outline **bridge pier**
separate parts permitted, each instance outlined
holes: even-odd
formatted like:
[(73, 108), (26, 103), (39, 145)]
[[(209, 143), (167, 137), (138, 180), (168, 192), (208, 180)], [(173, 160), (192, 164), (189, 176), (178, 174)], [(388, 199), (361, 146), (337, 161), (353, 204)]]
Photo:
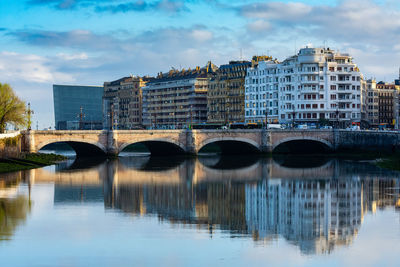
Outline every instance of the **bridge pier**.
[(107, 157), (117, 157), (119, 153), (119, 151), (117, 147), (118, 134), (117, 131), (107, 131), (107, 135), (106, 148), (107, 149), (106, 153)]
[(26, 131), (21, 132), (22, 136), (21, 149), (22, 152), (30, 153), (31, 152), (37, 152), (35, 148), (35, 141), (34, 136), (31, 131), (28, 130)]
[(261, 140), (260, 151), (263, 153), (267, 154), (272, 153), (272, 149), (271, 136), (271, 131), (269, 130), (263, 130), (261, 134)]

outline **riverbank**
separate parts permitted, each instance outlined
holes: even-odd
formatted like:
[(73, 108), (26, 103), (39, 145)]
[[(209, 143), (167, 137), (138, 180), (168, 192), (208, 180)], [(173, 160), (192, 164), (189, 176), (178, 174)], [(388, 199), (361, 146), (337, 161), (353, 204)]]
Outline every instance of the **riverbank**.
[(336, 157), (347, 160), (369, 160), (374, 162), (372, 163), (381, 168), (384, 168), (389, 170), (393, 170), (400, 171), (400, 153), (376, 152), (351, 152), (347, 151), (344, 153), (336, 153)]
[(377, 161), (376, 165), (382, 168), (393, 170), (400, 171), (400, 154), (396, 154), (391, 156), (383, 158)]
[[(298, 161), (299, 156), (306, 161), (310, 158), (312, 159), (319, 158), (322, 160), (329, 158), (335, 158), (343, 160), (354, 161), (367, 161), (381, 168), (392, 170), (400, 171), (400, 152), (393, 153), (376, 151), (338, 151), (340, 152), (328, 153), (302, 154), (268, 154), (267, 157), (272, 157), (276, 158), (283, 157), (291, 157)], [(304, 163), (302, 160), (302, 164)]]
[(0, 173), (4, 173), (17, 171), (30, 169), (42, 167), (54, 164), (58, 162), (62, 161), (66, 159), (64, 156), (55, 154), (31, 153), (23, 154), (20, 158), (16, 158), (0, 159)]

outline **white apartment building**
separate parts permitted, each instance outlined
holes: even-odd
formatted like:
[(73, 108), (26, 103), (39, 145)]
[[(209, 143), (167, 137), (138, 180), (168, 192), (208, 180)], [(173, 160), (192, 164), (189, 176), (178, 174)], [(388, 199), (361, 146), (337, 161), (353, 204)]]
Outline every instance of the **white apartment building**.
[(272, 103), (272, 107), (268, 107), (268, 113), (267, 118), (269, 123), (277, 121), (282, 124), (303, 123), (317, 123), (321, 118), (339, 124), (343, 127), (353, 122), (361, 122), (361, 89), (362, 76), (356, 64), (352, 62), (352, 57), (346, 54), (336, 52), (327, 48), (311, 48), (307, 47), (301, 49), (297, 55), (289, 57), (280, 63), (268, 61), (264, 63), (259, 62), (258, 66), (248, 69), (248, 77), (246, 77), (246, 96), (245, 108), (246, 122), (256, 122), (261, 123), (265, 121), (265, 114), (266, 106)]
[[(277, 123), (279, 119), (278, 102), (279, 83), (278, 66), (278, 62), (270, 60), (268, 61), (260, 61), (247, 70), (247, 75), (245, 81), (245, 122), (247, 123), (251, 122), (262, 123), (267, 119), (269, 123)], [(267, 115), (265, 114), (267, 110)]]

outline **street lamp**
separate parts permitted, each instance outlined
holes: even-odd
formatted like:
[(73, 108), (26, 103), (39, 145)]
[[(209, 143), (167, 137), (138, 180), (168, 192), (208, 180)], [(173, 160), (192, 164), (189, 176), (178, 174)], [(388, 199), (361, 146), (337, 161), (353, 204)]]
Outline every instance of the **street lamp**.
[(336, 112), (336, 126), (337, 124), (336, 128), (339, 128), (339, 111), (337, 106), (336, 110), (335, 114)]
[(28, 103), (28, 108), (26, 112), (28, 121), (27, 120), (28, 125), (27, 126), (27, 130), (30, 131), (31, 129), (31, 115), (35, 113), (34, 112), (31, 108), (30, 105), (30, 103)]
[(111, 104), (111, 108), (109, 113), (110, 121), (110, 125), (109, 123), (110, 130), (113, 130), (114, 126), (114, 104)]
[(292, 103), (292, 107), (293, 111), (291, 112), (292, 114), (292, 128), (296, 127), (295, 126), (295, 118), (296, 112), (295, 111), (295, 107)]
[(230, 121), (229, 114), (230, 116), (229, 108), (230, 110), (230, 105), (229, 101), (228, 103), (229, 99), (228, 97), (226, 104), (225, 113), (225, 117), (226, 125), (229, 125)]
[(84, 107), (80, 106), (80, 112), (77, 116), (79, 119), (79, 130), (82, 130), (83, 126), (82, 128), (83, 118), (85, 118), (85, 114), (83, 112), (83, 108)]
[(190, 106), (190, 122), (189, 129), (192, 129), (193, 113), (192, 115), (192, 103)]

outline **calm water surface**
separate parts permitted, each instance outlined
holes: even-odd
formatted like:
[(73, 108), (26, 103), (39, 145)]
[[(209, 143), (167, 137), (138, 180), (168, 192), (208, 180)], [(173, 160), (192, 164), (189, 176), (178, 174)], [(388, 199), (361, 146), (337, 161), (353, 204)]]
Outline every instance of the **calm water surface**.
[(380, 169), (369, 163), (303, 157), (291, 158), (263, 159), (248, 157), (203, 157), (198, 159), (134, 157), (125, 157), (112, 161), (99, 162), (70, 160), (59, 165), (1, 176), (0, 185), (0, 266), (294, 266), (400, 266), (400, 228), (399, 173)]

